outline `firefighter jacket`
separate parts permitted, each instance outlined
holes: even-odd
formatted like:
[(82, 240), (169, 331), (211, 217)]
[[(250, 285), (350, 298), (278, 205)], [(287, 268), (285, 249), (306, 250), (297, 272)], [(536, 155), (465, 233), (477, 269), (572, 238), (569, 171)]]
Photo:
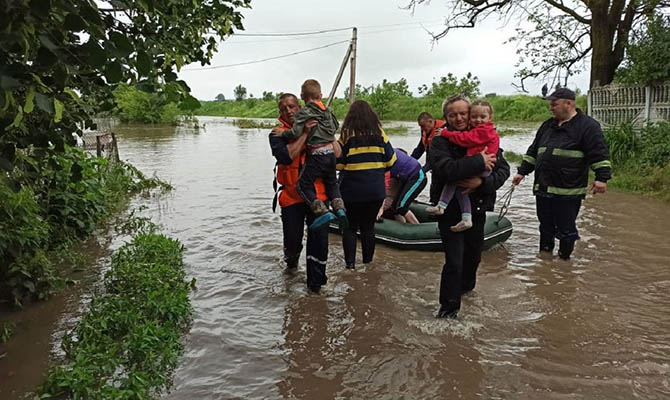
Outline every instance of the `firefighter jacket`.
[(545, 197), (563, 197), (584, 198), (587, 191), (589, 167), (595, 171), (595, 179), (602, 182), (607, 182), (611, 177), (611, 165), (608, 148), (599, 123), (577, 108), (577, 113), (573, 118), (559, 126), (557, 120), (553, 118), (544, 122), (539, 129), (533, 142), (528, 149), (518, 170), (518, 174), (527, 175), (535, 170), (533, 190), (534, 194)]

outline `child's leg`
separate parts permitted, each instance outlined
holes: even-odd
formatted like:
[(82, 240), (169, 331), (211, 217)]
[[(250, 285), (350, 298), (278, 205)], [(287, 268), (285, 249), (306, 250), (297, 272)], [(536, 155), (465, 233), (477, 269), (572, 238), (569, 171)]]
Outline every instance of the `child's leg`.
[(450, 229), (455, 232), (460, 232), (468, 229), (472, 227), (472, 218), (471, 203), (468, 195), (461, 192), (457, 191), (455, 195), (461, 209), (462, 213), (462, 220), (457, 224), (451, 227)]
[(454, 196), (456, 192), (457, 187), (454, 185), (444, 185), (440, 197), (438, 204), (435, 206), (427, 207), (426, 210), (429, 213), (433, 215), (442, 215), (447, 207), (449, 203)]
[(297, 188), (298, 193), (309, 206), (313, 213), (317, 215), (321, 215), (327, 212), (327, 209), (322, 201), (317, 201), (316, 192), (314, 187), (314, 183), (319, 174), (318, 158), (309, 155), (306, 159), (301, 172), (300, 173)]

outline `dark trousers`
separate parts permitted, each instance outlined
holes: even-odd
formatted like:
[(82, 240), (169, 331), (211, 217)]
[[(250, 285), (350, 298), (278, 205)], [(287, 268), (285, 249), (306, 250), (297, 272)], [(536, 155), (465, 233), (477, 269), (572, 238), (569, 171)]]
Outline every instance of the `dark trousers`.
[[(316, 217), (304, 202), (281, 208), (281, 213), (283, 232), (284, 255), (287, 262), (296, 261), (299, 257), (302, 250), (302, 241), (305, 228), (305, 224), (310, 225)], [(307, 284), (312, 286), (317, 285), (323, 285), (327, 283), (326, 268), (326, 264), (328, 256), (328, 229), (321, 229), (314, 231), (308, 231), (307, 238), (306, 264), (307, 280)]]
[(312, 204), (317, 198), (314, 183), (317, 178), (321, 178), (325, 188), (326, 194), (330, 200), (341, 198), (339, 187), (336, 174), (336, 159), (333, 153), (321, 154), (308, 154), (302, 170), (300, 173), (297, 189), (300, 195), (308, 204)]
[(383, 199), (366, 202), (345, 202), (349, 227), (343, 231), (342, 239), (345, 261), (348, 266), (353, 266), (355, 263), (357, 239), (355, 234), (359, 228), (362, 250), (362, 257), (363, 263), (368, 263), (372, 261), (374, 255), (375, 245), (375, 239), (374, 226), (377, 214), (383, 203)]
[(541, 237), (541, 241), (553, 241), (555, 237), (562, 241), (573, 242), (579, 239), (576, 223), (576, 219), (580, 209), (582, 198), (544, 197), (540, 196), (536, 196), (536, 208), (537, 214), (540, 224), (539, 228)]
[(411, 204), (422, 191), (426, 187), (427, 181), (424, 171), (420, 170), (416, 174), (406, 181), (405, 181), (395, 199), (392, 208), (398, 214), (404, 216), (409, 210)]
[(472, 217), (473, 227), (461, 232), (454, 232), (450, 230), (450, 226), (459, 221), (448, 218), (441, 218), (438, 222), (445, 258), (445, 263), (442, 270), (440, 286), (440, 304), (451, 311), (460, 309), (462, 293), (472, 290), (476, 284), (476, 274), (481, 258), (484, 241), (484, 229), (486, 218), (485, 213), (475, 213)]

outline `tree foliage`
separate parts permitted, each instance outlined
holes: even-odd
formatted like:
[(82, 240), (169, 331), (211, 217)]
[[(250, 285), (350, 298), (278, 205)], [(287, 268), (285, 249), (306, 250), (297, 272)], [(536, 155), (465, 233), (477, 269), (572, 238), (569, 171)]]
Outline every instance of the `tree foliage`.
[(234, 28), (242, 29), (240, 7), (248, 7), (251, 0), (215, 0), (204, 2), (185, 0), (114, 0), (104, 4), (91, 0), (0, 0), (0, 85), (0, 167), (9, 170), (13, 169), (16, 148), (35, 147), (62, 152), (65, 142), (71, 141), (73, 132), (81, 133), (81, 126), (93, 127), (92, 116), (95, 112), (114, 109), (112, 92), (119, 83), (133, 84), (145, 92), (160, 91), (163, 83), (172, 82), (177, 89), (166, 94), (190, 110), (199, 104), (184, 81), (178, 79), (176, 72), (189, 63), (208, 64), (217, 47), (218, 40), (233, 33)]
[(388, 107), (392, 100), (402, 97), (411, 97), (411, 93), (409, 90), (407, 82), (405, 78), (401, 78), (398, 82), (391, 82), (386, 79), (383, 79), (382, 83), (373, 88), (368, 97), (369, 102), (379, 115), (379, 117), (383, 119)]
[(476, 97), (480, 95), (480, 79), (469, 71), (465, 76), (459, 79), (451, 73), (448, 73), (446, 77), (444, 76), (440, 78), (437, 82), (433, 82), (429, 88), (425, 83), (418, 88), (419, 94), (430, 97), (437, 97), (444, 99), (455, 94), (463, 94), (469, 97)]
[[(592, 0), (588, 1), (568, 0), (498, 0), (494, 1), (472, 0), (445, 0), (450, 11), (446, 18), (446, 27), (440, 32), (433, 34), (435, 40), (441, 39), (453, 29), (474, 27), (488, 18), (496, 18), (506, 23), (517, 20), (517, 34), (510, 39), (518, 43), (520, 89), (525, 90), (524, 83), (526, 79), (552, 76), (552, 85), (562, 80), (565, 87), (570, 76), (586, 68), (585, 62), (590, 57), (591, 86), (609, 84), (614, 79), (614, 72), (624, 59), (624, 50), (627, 45), (631, 29), (643, 21), (656, 10), (667, 10), (670, 4), (667, 0)], [(409, 0), (407, 8), (411, 9), (428, 0)]]
[(617, 73), (617, 81), (635, 84), (649, 84), (670, 80), (670, 16), (657, 15), (646, 24), (645, 28), (636, 30), (627, 49), (627, 59)]
[(215, 98), (216, 101), (225, 101), (225, 96), (221, 93), (219, 93)]
[(240, 84), (234, 88), (234, 93), (235, 101), (239, 101), (244, 100), (247, 96), (247, 89)]

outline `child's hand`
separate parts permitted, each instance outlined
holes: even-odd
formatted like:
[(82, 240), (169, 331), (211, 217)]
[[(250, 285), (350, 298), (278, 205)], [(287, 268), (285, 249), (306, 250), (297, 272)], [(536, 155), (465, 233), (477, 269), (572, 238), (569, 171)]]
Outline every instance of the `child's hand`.
[(308, 120), (304, 125), (302, 134), (304, 135), (308, 134), (311, 130), (313, 128), (318, 124), (317, 120)]
[(272, 129), (272, 134), (276, 136), (282, 136), (283, 129), (280, 128), (280, 127), (276, 127)]

